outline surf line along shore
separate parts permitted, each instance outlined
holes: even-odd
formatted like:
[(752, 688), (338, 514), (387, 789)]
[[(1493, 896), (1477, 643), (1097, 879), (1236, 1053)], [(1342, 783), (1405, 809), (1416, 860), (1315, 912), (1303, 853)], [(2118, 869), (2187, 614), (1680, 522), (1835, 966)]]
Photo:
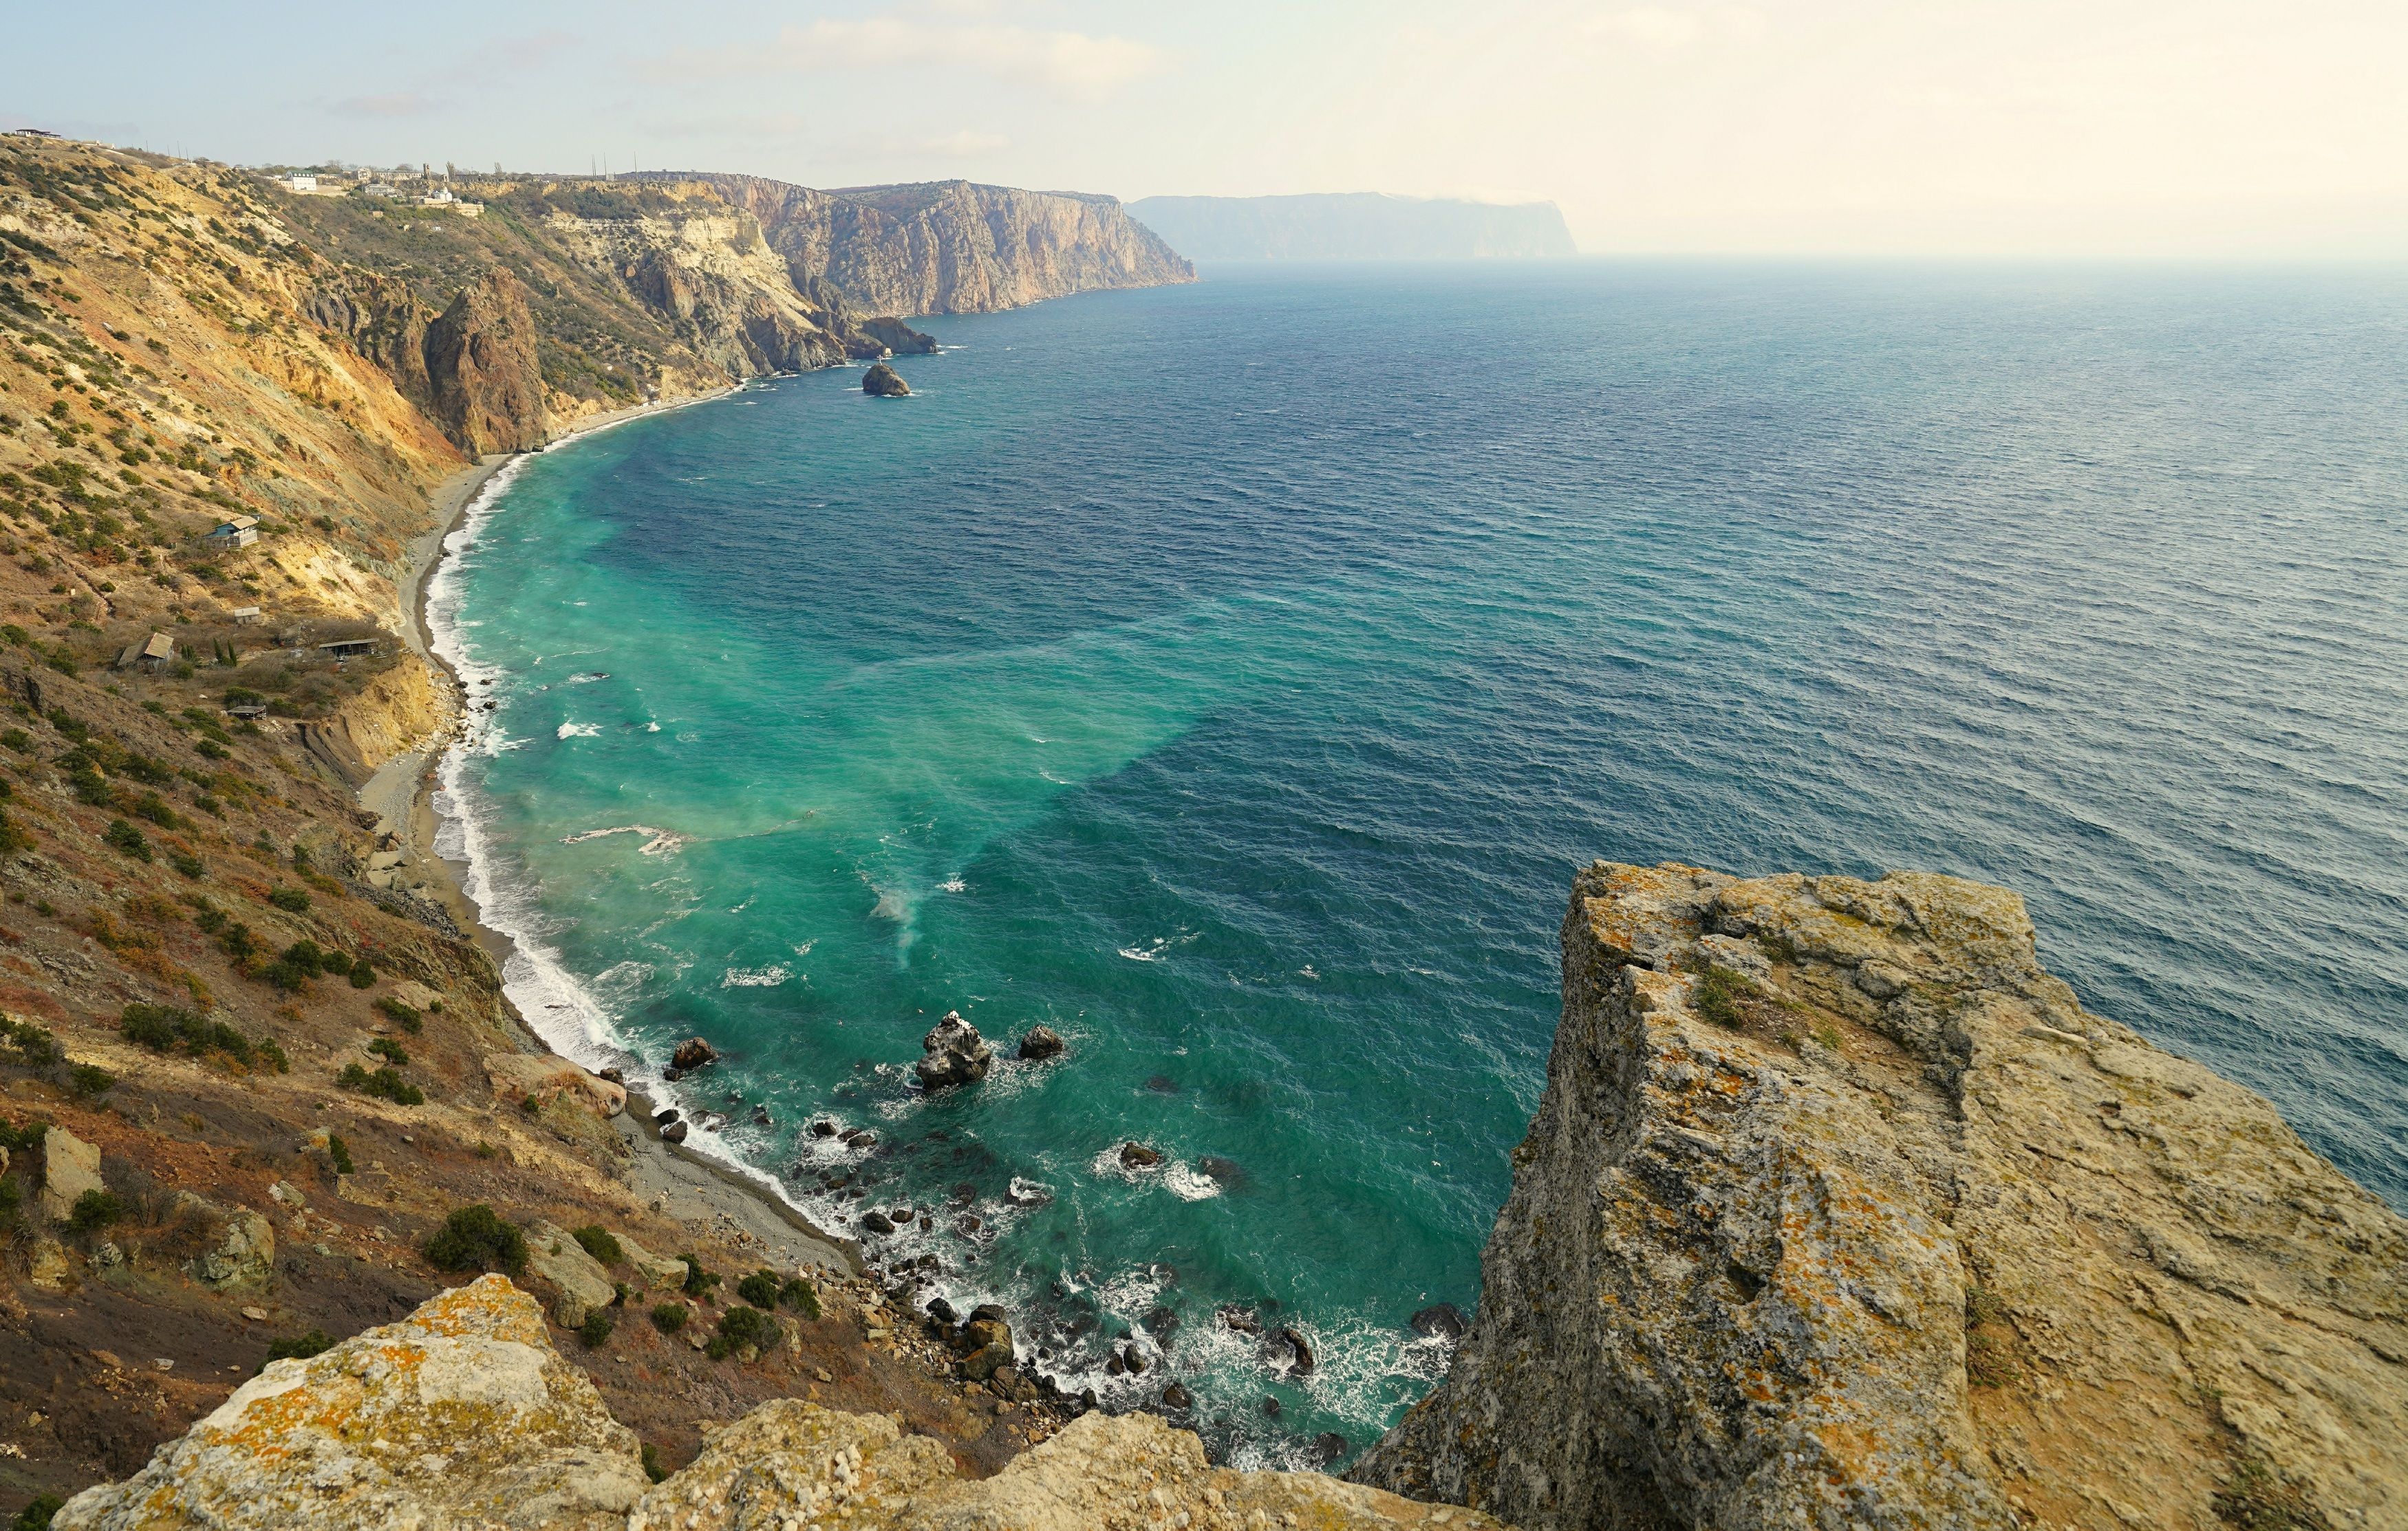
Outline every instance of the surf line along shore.
[[(494, 927), (470, 892), (480, 869), (437, 849), (444, 820), (437, 800), (445, 758), (469, 737), (466, 689), (455, 667), (438, 651), (429, 612), (429, 591), (452, 537), (489, 495), (508, 491), (507, 469), (528, 454), (493, 454), (446, 479), (430, 495), (438, 524), (410, 543), (395, 585), (395, 615), (406, 642), (435, 680), (443, 720), (425, 740), (386, 763), (357, 789), (358, 800), (402, 846), (395, 885), (413, 884), (413, 895), (440, 907), (459, 929), (488, 953), (504, 977), (503, 1007), (517, 1024), (517, 1041), (529, 1055), (552, 1055), (557, 1050), (526, 1015), (509, 980), (531, 970), (535, 960), (509, 933)], [(630, 1150), (626, 1182), (648, 1205), (670, 1217), (742, 1234), (766, 1254), (787, 1267), (812, 1266), (857, 1276), (863, 1267), (857, 1242), (817, 1227), (764, 1178), (738, 1166), (661, 1138), (652, 1121), (653, 1103), (638, 1083), (628, 1088), (628, 1109), (612, 1122)], [(741, 390), (732, 387), (710, 393), (587, 417), (537, 451), (543, 451), (634, 419), (721, 399)]]

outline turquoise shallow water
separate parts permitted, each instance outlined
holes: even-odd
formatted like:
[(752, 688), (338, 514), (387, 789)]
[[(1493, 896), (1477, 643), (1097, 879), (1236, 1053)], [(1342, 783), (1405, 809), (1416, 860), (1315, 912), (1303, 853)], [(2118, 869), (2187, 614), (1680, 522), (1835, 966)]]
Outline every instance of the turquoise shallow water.
[[(1561, 265), (1208, 270), (1203, 283), (931, 323), (952, 351), (903, 364), (914, 398), (867, 400), (853, 371), (785, 379), (526, 459), (458, 537), (432, 602), (443, 641), (496, 708), (446, 780), (492, 918), (526, 939), (512, 992), (563, 1046), (656, 1071), (676, 1037), (703, 1033), (728, 1059), (666, 1093), (729, 1121), (709, 1138), (833, 1223), (908, 1202), (935, 1226), (870, 1244), (884, 1261), (934, 1257), (955, 1302), (1004, 1299), (1064, 1380), (1135, 1404), (1180, 1376), (1209, 1439), (1243, 1461), (1297, 1461), (1326, 1430), (1359, 1448), (1443, 1369), (1445, 1351), (1404, 1324), (1426, 1303), (1476, 1301), (1479, 1252), (1540, 1087), (1555, 1016), (1554, 937), (1571, 868), (1585, 858), (1684, 859), (1733, 870), (1933, 868), (2012, 884), (2029, 897), (2047, 957), (2092, 1006), (2271, 1095), (2313, 1144), (2397, 1204), (2408, 1204), (2408, 281), (2395, 275)], [(910, 1083), (921, 1032), (950, 1008), (1005, 1042), (1040, 1021), (1070, 1038), (1068, 1058), (931, 1100)], [(1315, 1341), (1313, 1375), (1283, 1377), (1212, 1315), (1245, 1303)], [(1143, 1378), (1106, 1378), (1103, 1347), (1128, 1333), (1156, 1359)], [(820, 1114), (879, 1134), (869, 1153), (808, 1138)], [(1110, 1154), (1126, 1138), (1162, 1150), (1162, 1171), (1124, 1174)]]

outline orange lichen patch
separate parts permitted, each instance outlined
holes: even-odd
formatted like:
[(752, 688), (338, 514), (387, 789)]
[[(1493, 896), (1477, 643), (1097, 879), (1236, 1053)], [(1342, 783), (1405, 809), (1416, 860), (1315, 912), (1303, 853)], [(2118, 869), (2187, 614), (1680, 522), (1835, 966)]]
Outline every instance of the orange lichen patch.
[(501, 1274), (489, 1274), (465, 1286), (451, 1289), (424, 1304), (403, 1324), (449, 1338), (473, 1336), (538, 1346), (549, 1344), (540, 1305)]

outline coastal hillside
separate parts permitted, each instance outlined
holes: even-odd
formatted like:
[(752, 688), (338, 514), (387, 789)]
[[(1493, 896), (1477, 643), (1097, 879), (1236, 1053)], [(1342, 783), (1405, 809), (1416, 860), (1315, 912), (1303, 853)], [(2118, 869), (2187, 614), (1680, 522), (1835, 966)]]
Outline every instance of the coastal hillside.
[(807, 291), (832, 289), (868, 312), (910, 315), (988, 312), (1093, 290), (1161, 285), (1194, 280), (1193, 265), (1110, 196), (1026, 191), (957, 180), (822, 191), (749, 176), (647, 173), (644, 179), (705, 185), (757, 219), (770, 245), (785, 258), (797, 286)]
[(1739, 880), (1690, 867), (1598, 864), (1579, 875), (1562, 931), (1564, 1008), (1543, 1095), (1484, 1258), (1481, 1309), (1447, 1379), (1354, 1467), (1356, 1481), (1485, 1510), (1527, 1530), (1811, 1526), (2372, 1528), (2408, 1522), (2408, 1223), (2304, 1146), (2264, 1100), (2085, 1009), (2039, 963), (2023, 902), (2010, 892), (1927, 874)]
[[(1068, 1416), (1009, 1367), (974, 1384), (943, 1344), (905, 1329), (851, 1257), (670, 1147), (620, 1086), (547, 1054), (513, 1012), (441, 865), (410, 835), (408, 774), (393, 818), (364, 811), (351, 790), (367, 769), (440, 741), (459, 706), (447, 680), (409, 651), (400, 597), (424, 537), (474, 477), (468, 452), (530, 443), (617, 405), (719, 390), (760, 366), (867, 344), (832, 305), (803, 301), (741, 215), (710, 199), (553, 204), (423, 228), (442, 210), (307, 200), (230, 167), (16, 136), (0, 141), (0, 1513), (131, 1473), (275, 1355), (307, 1355), (491, 1267), (538, 1294), (563, 1349), (665, 1471), (700, 1449), (700, 1425), (782, 1395), (902, 1418), (970, 1474), (987, 1473)], [(738, 1282), (768, 1270), (776, 1281), (739, 1303)]]
[(1128, 211), (1134, 218), (1196, 260), (1561, 258), (1578, 251), (1555, 204), (1497, 205), (1453, 199), (1426, 199), (1362, 193), (1249, 197), (1155, 196), (1131, 203)]

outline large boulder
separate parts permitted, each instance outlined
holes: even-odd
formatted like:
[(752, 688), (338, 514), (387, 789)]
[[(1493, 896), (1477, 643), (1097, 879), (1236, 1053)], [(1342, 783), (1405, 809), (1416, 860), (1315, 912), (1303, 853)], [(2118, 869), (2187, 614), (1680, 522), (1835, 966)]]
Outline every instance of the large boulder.
[(627, 1234), (615, 1232), (614, 1236), (628, 1265), (642, 1280), (647, 1287), (653, 1290), (680, 1290), (688, 1277), (688, 1267), (682, 1259), (654, 1254)]
[(647, 1486), (636, 1437), (610, 1416), (589, 1380), (551, 1349), (538, 1305), (501, 1276), (490, 1276), (431, 1299), (405, 1321), (366, 1331), (311, 1359), (275, 1361), (131, 1479), (78, 1494), (51, 1523), (60, 1531), (344, 1531), (412, 1526), (620, 1531)]
[(37, 1203), (42, 1213), (50, 1222), (65, 1222), (84, 1193), (106, 1190), (100, 1172), (100, 1152), (96, 1145), (84, 1142), (64, 1128), (53, 1125), (43, 1134), (44, 1173)]
[(627, 1095), (623, 1084), (599, 1077), (567, 1059), (550, 1054), (498, 1053), (485, 1056), (483, 1062), (495, 1099), (515, 1105), (531, 1096), (540, 1103), (564, 1098), (606, 1119), (624, 1111)]
[(972, 1083), (985, 1077), (993, 1063), (993, 1050), (976, 1029), (956, 1012), (949, 1011), (942, 1021), (924, 1037), (924, 1057), (916, 1066), (916, 1072), (924, 1088), (934, 1090)]
[(887, 397), (908, 396), (910, 392), (909, 385), (892, 366), (882, 361), (874, 364), (867, 369), (862, 385), (863, 392), (873, 396)]
[(246, 1208), (222, 1206), (189, 1193), (179, 1193), (174, 1200), (178, 1213), (205, 1228), (208, 1248), (185, 1265), (186, 1271), (205, 1285), (219, 1291), (265, 1286), (274, 1275), (275, 1241), (272, 1224), (263, 1214)]
[(527, 1271), (552, 1283), (560, 1292), (553, 1308), (555, 1320), (565, 1328), (574, 1329), (582, 1324), (590, 1313), (608, 1307), (617, 1298), (617, 1288), (609, 1272), (583, 1249), (567, 1231), (548, 1221), (538, 1221), (526, 1230)]
[(1040, 1024), (1032, 1027), (1022, 1038), (1017, 1048), (1017, 1056), (1023, 1061), (1046, 1061), (1061, 1056), (1066, 1051), (1065, 1039), (1049, 1027)]
[(2306, 1148), (2265, 1101), (2082, 1009), (2071, 988), (2041, 968), (2024, 904), (2010, 892), (1928, 874), (1737, 880), (1692, 867), (1597, 865), (1580, 874), (1563, 929), (1563, 1011), (1545, 1089), (1484, 1258), (1484, 1293), (1448, 1379), (1355, 1465), (1353, 1477), (1405, 1493), (1484, 1508), (1533, 1530), (1594, 1526), (2083, 1528), (2408, 1524), (2408, 1223)]

